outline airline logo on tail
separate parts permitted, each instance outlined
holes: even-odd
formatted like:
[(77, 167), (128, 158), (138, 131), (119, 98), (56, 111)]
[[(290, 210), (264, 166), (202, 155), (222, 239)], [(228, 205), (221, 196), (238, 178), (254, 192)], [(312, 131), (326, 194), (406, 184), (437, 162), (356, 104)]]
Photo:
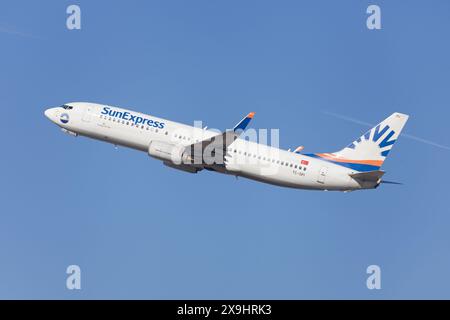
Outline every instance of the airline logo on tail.
[(385, 159), (391, 150), (405, 124), (408, 119), (408, 115), (398, 113), (394, 113), (389, 117), (343, 149), (337, 152), (331, 153), (319, 153), (308, 156), (319, 158), (362, 172), (377, 170), (381, 167)]
[[(381, 157), (386, 157), (389, 153), (392, 147), (396, 140), (392, 138), (395, 134), (394, 130), (388, 131), (390, 129), (389, 125), (384, 126), (384, 127), (380, 132), (380, 124), (374, 128), (358, 139), (346, 147), (352, 149), (356, 149), (361, 143), (364, 138), (366, 142), (367, 141), (371, 141), (378, 144), (379, 149)], [(384, 136), (387, 131), (390, 132), (385, 136)]]

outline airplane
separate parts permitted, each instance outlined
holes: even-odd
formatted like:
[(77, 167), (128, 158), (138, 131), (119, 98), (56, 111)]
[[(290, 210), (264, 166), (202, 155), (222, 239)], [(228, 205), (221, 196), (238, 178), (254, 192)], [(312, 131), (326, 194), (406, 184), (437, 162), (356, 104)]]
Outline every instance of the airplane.
[(65, 132), (73, 136), (82, 136), (146, 152), (149, 156), (161, 161), (168, 167), (192, 173), (206, 170), (254, 180), (274, 185), (299, 189), (347, 192), (351, 191), (377, 188), (382, 183), (400, 184), (395, 182), (381, 180), (385, 172), (380, 169), (410, 116), (396, 112), (338, 152), (316, 153), (302, 153), (303, 145), (293, 150), (284, 150), (244, 139), (246, 128), (256, 113), (251, 112), (230, 130), (219, 132), (205, 128), (190, 126), (145, 114), (108, 105), (83, 102), (74, 102), (45, 110), (45, 116)]

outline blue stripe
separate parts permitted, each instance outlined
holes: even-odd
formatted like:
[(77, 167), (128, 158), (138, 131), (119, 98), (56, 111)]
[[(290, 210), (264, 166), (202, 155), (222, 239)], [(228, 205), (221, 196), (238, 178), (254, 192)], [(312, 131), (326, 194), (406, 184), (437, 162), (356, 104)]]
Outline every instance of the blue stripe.
[(329, 161), (331, 162), (338, 165), (352, 169), (357, 171), (364, 172), (372, 171), (381, 169), (379, 168), (381, 167), (371, 165), (363, 164), (349, 163), (345, 163), (341, 162)]
[(367, 165), (368, 164), (351, 163), (339, 162), (323, 158), (315, 154), (305, 154), (305, 156), (307, 156), (315, 158), (329, 162), (338, 165), (352, 169), (357, 171), (364, 172), (378, 170), (381, 168), (379, 166)]

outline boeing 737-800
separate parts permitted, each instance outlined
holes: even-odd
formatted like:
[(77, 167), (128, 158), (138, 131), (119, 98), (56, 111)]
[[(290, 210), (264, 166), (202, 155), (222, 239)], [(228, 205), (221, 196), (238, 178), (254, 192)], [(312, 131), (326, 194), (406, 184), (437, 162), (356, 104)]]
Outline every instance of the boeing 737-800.
[(339, 152), (306, 154), (301, 153), (301, 147), (294, 151), (284, 150), (244, 139), (241, 136), (254, 116), (253, 112), (244, 117), (233, 129), (220, 133), (204, 128), (191, 126), (120, 108), (107, 105), (77, 102), (63, 105), (59, 107), (47, 109), (44, 114), (65, 132), (75, 136), (83, 136), (143, 151), (152, 157), (160, 160), (169, 167), (193, 173), (206, 170), (243, 177), (275, 185), (300, 189), (349, 191), (376, 188), (383, 182), (381, 166), (388, 155), (408, 119), (408, 114), (394, 113)]

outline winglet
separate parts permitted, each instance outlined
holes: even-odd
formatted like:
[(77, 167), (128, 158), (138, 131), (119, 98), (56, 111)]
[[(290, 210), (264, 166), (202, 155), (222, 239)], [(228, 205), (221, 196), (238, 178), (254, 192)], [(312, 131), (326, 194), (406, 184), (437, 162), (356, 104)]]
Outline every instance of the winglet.
[(255, 114), (255, 112), (250, 112), (247, 116), (242, 119), (234, 128), (233, 131), (236, 132), (237, 130), (241, 130), (244, 131), (250, 122), (253, 118)]
[(296, 148), (294, 152), (297, 153), (301, 153), (301, 152), (304, 148), (304, 146), (300, 146)]

